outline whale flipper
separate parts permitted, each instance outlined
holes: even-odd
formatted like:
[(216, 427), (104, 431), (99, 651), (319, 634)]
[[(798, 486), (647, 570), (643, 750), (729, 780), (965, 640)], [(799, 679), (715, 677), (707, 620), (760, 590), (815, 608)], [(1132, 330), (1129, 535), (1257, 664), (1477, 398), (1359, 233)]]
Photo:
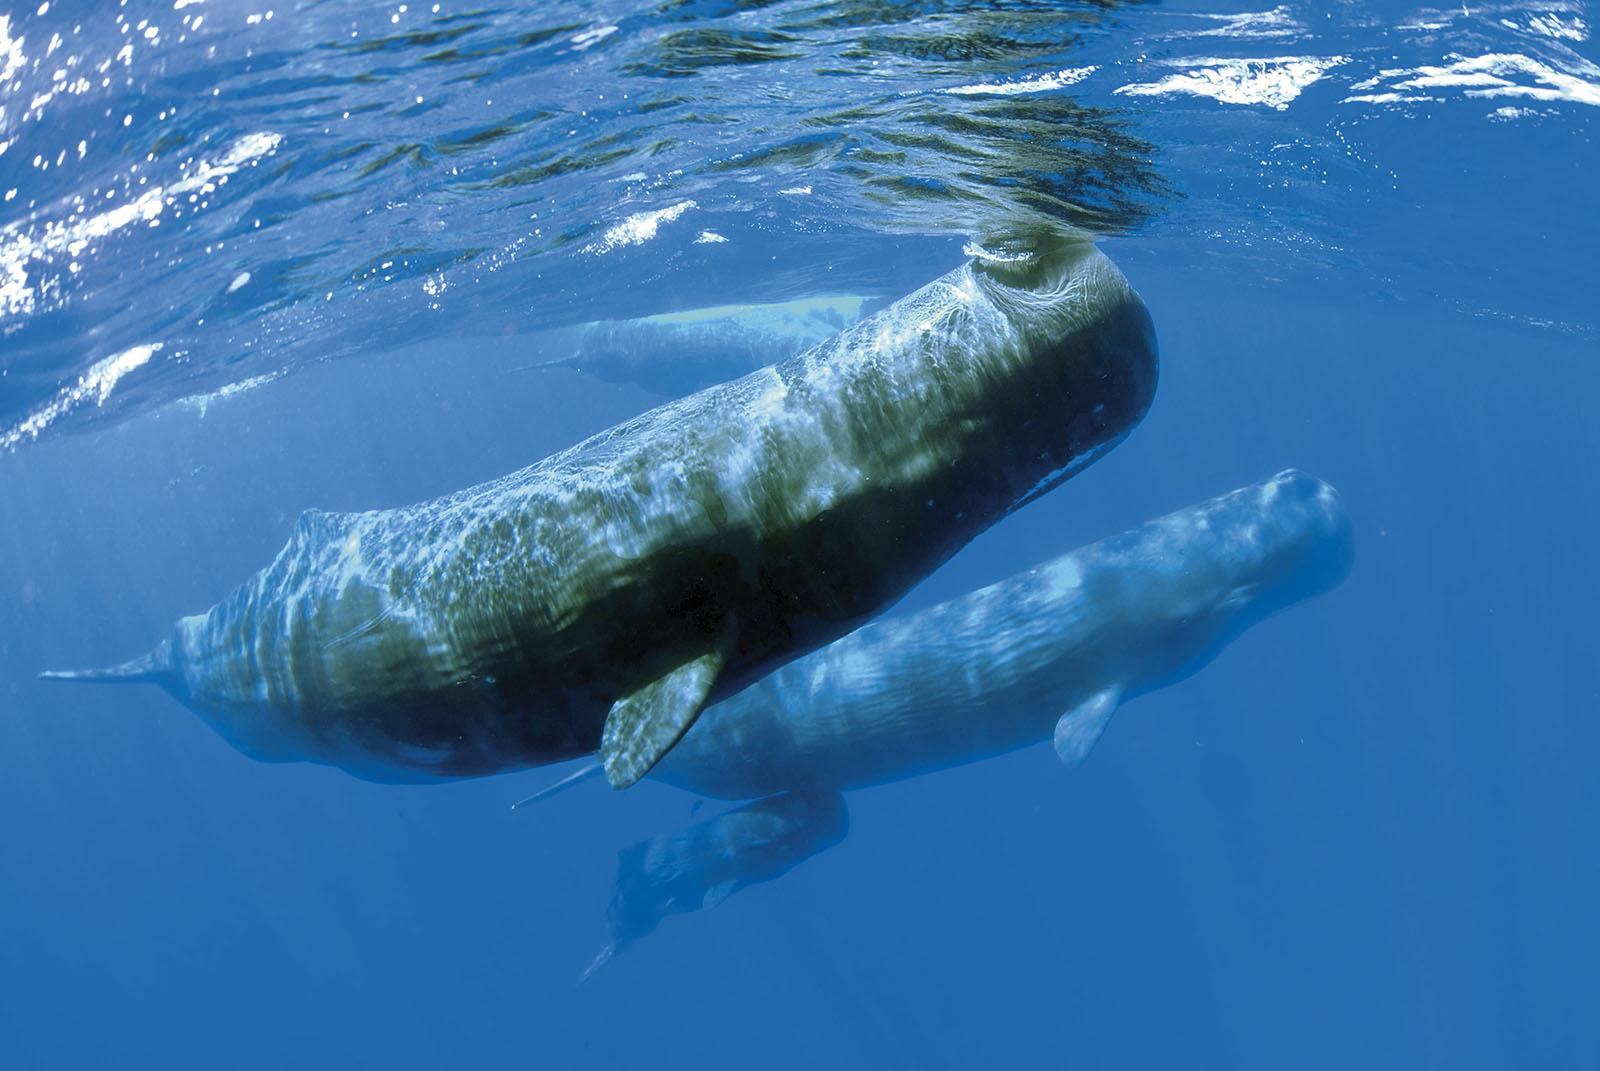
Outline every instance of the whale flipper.
[(1084, 761), (1102, 734), (1117, 706), (1121, 695), (1121, 687), (1113, 687), (1097, 693), (1063, 714), (1057, 723), (1054, 735), (1054, 746), (1058, 757), (1065, 767), (1074, 768)]
[(730, 880), (717, 883), (707, 890), (702, 898), (701, 909), (710, 909), (720, 905), (729, 896), (741, 887), (740, 883)]
[(642, 778), (678, 741), (698, 717), (726, 662), (725, 644), (694, 659), (617, 701), (609, 711), (602, 734), (601, 756), (606, 776), (613, 788), (626, 788)]

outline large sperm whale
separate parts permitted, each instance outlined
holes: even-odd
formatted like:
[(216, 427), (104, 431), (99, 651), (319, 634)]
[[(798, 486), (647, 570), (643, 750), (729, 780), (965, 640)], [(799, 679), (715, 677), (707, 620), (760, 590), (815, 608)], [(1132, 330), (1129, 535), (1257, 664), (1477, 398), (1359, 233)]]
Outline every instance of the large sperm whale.
[[(938, 606), (897, 619), (874, 621), (832, 645), (790, 662), (748, 689), (709, 708), (651, 774), (654, 779), (713, 798), (752, 799), (786, 791), (843, 791), (884, 783), (986, 758), (1051, 738), (1059, 759), (1069, 766), (1082, 762), (1121, 703), (1196, 673), (1245, 629), (1289, 605), (1330, 589), (1348, 573), (1353, 557), (1352, 527), (1333, 488), (1306, 473), (1288, 469), (1271, 478), (1154, 520)], [(538, 799), (595, 775), (599, 767), (587, 766), (526, 801)]]
[(1158, 368), (1153, 328), (1145, 306), (1109, 260), (1086, 242), (1048, 239), (1024, 257), (978, 257), (793, 359), (659, 407), (514, 474), (431, 502), (369, 513), (304, 513), (277, 559), (208, 612), (182, 619), (153, 652), (112, 669), (47, 673), (54, 680), (155, 680), (196, 711), (238, 748), (261, 759), (323, 761), (372, 780), (419, 781), (486, 775), (601, 751), (607, 778), (619, 788), (641, 778), (679, 739), (707, 703), (732, 695), (789, 659), (832, 641), (876, 614), (991, 523), (1066, 479), (1126, 435), (1149, 407)]

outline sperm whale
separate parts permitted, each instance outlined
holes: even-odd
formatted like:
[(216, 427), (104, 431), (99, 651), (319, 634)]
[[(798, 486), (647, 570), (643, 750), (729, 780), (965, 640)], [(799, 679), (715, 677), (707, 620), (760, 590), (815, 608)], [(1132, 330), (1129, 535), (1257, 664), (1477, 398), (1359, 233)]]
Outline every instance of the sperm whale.
[[(844, 791), (899, 780), (1052, 739), (1059, 759), (1071, 767), (1083, 761), (1123, 702), (1196, 673), (1245, 629), (1285, 607), (1330, 589), (1348, 572), (1354, 556), (1351, 524), (1333, 487), (1303, 472), (1288, 469), (1265, 481), (1222, 495), (1076, 550), (980, 590), (902, 618), (875, 621), (831, 645), (789, 663), (751, 687), (709, 708), (650, 776), (711, 798), (754, 799), (785, 791)], [(524, 802), (540, 799), (596, 775), (591, 764)]]
[(509, 476), (426, 503), (363, 513), (304, 513), (277, 558), (209, 611), (184, 618), (152, 652), (111, 669), (45, 673), (58, 681), (157, 681), (242, 751), (264, 760), (316, 760), (373, 780), (412, 782), (479, 776), (601, 751), (607, 778), (618, 788), (635, 782), (672, 748), (706, 704), (733, 695), (788, 660), (834, 640), (874, 616), (991, 523), (1060, 483), (1123, 438), (1150, 405), (1158, 367), (1150, 314), (1121, 273), (1090, 243), (1051, 237), (1019, 258), (981, 255), (795, 358), (661, 406)]

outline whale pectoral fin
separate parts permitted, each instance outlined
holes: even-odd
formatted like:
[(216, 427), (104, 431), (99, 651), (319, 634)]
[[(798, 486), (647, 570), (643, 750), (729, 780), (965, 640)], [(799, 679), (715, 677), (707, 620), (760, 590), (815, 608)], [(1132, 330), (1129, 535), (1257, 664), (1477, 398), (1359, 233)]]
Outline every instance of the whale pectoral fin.
[(613, 788), (626, 788), (642, 778), (678, 741), (697, 718), (726, 661), (722, 650), (715, 650), (682, 665), (631, 694), (620, 699), (610, 708), (602, 734), (601, 755), (606, 776)]
[(1072, 768), (1082, 763), (1102, 734), (1119, 702), (1122, 689), (1114, 687), (1097, 693), (1070, 709), (1058, 720), (1054, 735), (1054, 747), (1058, 757), (1064, 766)]
[(703, 896), (701, 907), (705, 909), (710, 909), (719, 905), (739, 887), (737, 882), (733, 880), (727, 880), (716, 884), (707, 889)]

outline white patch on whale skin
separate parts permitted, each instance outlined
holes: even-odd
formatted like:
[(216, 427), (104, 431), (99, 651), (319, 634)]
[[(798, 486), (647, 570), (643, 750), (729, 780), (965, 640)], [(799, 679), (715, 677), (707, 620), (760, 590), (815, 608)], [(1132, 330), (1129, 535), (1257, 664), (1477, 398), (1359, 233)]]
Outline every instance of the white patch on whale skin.
[(786, 411), (784, 403), (790, 392), (782, 377), (775, 372), (770, 372), (765, 378), (768, 382), (764, 389), (749, 404), (747, 411), (751, 418), (763, 421), (773, 421), (783, 416)]
[(1082, 586), (1083, 574), (1080, 564), (1072, 557), (1067, 556), (1040, 567), (1038, 571), (1038, 577), (1049, 598), (1065, 598)]

